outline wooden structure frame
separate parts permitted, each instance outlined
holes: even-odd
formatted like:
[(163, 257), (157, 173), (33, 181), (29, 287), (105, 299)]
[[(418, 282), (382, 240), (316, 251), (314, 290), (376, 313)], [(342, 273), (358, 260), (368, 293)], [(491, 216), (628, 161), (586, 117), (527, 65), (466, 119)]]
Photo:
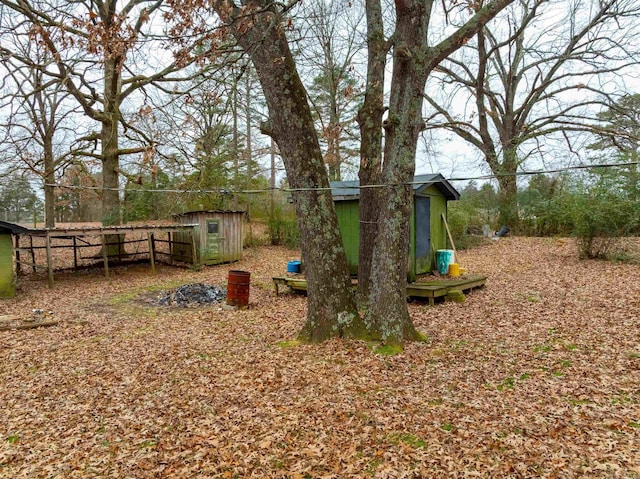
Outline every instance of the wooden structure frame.
[[(197, 251), (195, 235), (195, 226), (191, 225), (137, 226), (126, 226), (94, 227), (82, 227), (43, 229), (24, 229), (14, 235), (15, 241), (16, 269), (19, 274), (22, 266), (31, 267), (34, 274), (38, 268), (46, 270), (50, 286), (54, 284), (53, 270), (54, 272), (52, 249), (57, 248), (73, 248), (74, 269), (78, 267), (78, 249), (101, 247), (105, 276), (109, 278), (109, 257), (107, 253), (108, 238), (113, 236), (124, 235), (131, 233), (146, 235), (146, 239), (130, 240), (123, 243), (146, 242), (148, 246), (149, 260), (154, 273), (157, 253), (155, 245), (159, 242), (169, 243), (169, 252), (173, 244), (178, 241), (173, 236), (178, 232), (191, 240), (187, 244), (192, 250), (193, 265), (197, 265)], [(46, 265), (36, 264), (35, 253), (36, 249), (46, 249)], [(69, 245), (52, 245), (52, 239), (61, 239), (71, 241)], [(33, 237), (44, 237), (45, 246), (34, 246)], [(100, 243), (96, 244), (90, 243), (84, 239), (91, 236), (100, 236)], [(25, 245), (20, 241), (24, 237), (28, 238), (29, 244)], [(167, 234), (167, 241), (158, 237), (163, 234)], [(23, 255), (28, 255), (29, 262)]]
[[(436, 298), (445, 297), (450, 291), (457, 290), (463, 292), (482, 287), (486, 284), (487, 276), (468, 276), (463, 278), (451, 279), (445, 279), (433, 281), (415, 282), (407, 285), (407, 297), (427, 298), (431, 307), (434, 306)], [(307, 291), (307, 281), (302, 277), (293, 277), (285, 276), (283, 277), (273, 277), (273, 279), (276, 296), (279, 296), (279, 287), (287, 287), (295, 291)], [(352, 287), (358, 287), (355, 282)]]

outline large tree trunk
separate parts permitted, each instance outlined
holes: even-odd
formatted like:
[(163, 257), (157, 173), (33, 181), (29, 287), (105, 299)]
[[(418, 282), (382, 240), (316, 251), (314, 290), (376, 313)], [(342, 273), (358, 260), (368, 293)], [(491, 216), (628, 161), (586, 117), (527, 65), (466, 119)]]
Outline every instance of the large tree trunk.
[(118, 173), (119, 161), (117, 147), (117, 139), (113, 139), (117, 134), (117, 124), (115, 127), (112, 121), (105, 121), (102, 126), (102, 168), (103, 180), (102, 203), (102, 224), (105, 226), (116, 225), (120, 224), (120, 207)]
[[(366, 333), (363, 323), (358, 314), (351, 286), (350, 278), (326, 171), (306, 92), (297, 72), (279, 17), (270, 13), (263, 13), (250, 19), (253, 27), (248, 32), (240, 22), (233, 23), (233, 32), (238, 42), (250, 55), (267, 100), (269, 111), (269, 121), (263, 124), (263, 130), (274, 138), (280, 149), (286, 169), (288, 182), (294, 190), (293, 196), (299, 227), (308, 288), (308, 309), (306, 322), (300, 334), (301, 338), (313, 342), (318, 342), (334, 336), (363, 337)], [(219, 7), (219, 14), (229, 23), (228, 10)]]
[(516, 231), (519, 226), (519, 217), (517, 203), (517, 187), (515, 177), (508, 176), (504, 177), (499, 177), (498, 181), (499, 185), (498, 199), (499, 207), (499, 215), (498, 220), (500, 226), (504, 225), (509, 227), (511, 230)]
[[(102, 225), (109, 226), (121, 224), (121, 215), (119, 191), (119, 141), (118, 130), (120, 115), (119, 104), (121, 89), (121, 75), (120, 66), (122, 58), (117, 57), (105, 59), (104, 67), (104, 115), (101, 126), (101, 151), (103, 182), (102, 199)], [(124, 235), (109, 235), (104, 238), (107, 246), (107, 256), (123, 256), (125, 253), (123, 241)]]
[(336, 90), (333, 67), (330, 74), (332, 79), (330, 105), (329, 122), (327, 134), (327, 150), (326, 161), (328, 168), (329, 179), (332, 181), (341, 181), (341, 164), (340, 145), (341, 129), (336, 96), (338, 94)]
[(517, 231), (519, 227), (519, 217), (517, 199), (517, 178), (516, 176), (518, 165), (517, 153), (514, 147), (509, 147), (503, 149), (503, 160), (499, 165), (499, 170), (494, 172), (497, 176), (499, 187), (498, 197), (499, 215), (499, 226), (506, 225), (512, 230)]
[(363, 186), (380, 184), (381, 178), (382, 156), (382, 121), (384, 110), (383, 102), (384, 94), (384, 77), (387, 48), (384, 35), (381, 6), (379, 0), (366, 0), (368, 60), (365, 100), (358, 113), (358, 121), (361, 135), (359, 179), (361, 184), (359, 205), (360, 225), (358, 271), (358, 301), (367, 310), (370, 293), (371, 279), (371, 266), (377, 229), (380, 197), (381, 190), (374, 188), (367, 188)]
[(45, 220), (45, 228), (55, 228), (55, 191), (53, 186), (55, 181), (54, 174), (54, 154), (53, 150), (52, 139), (48, 137), (45, 137), (44, 142), (44, 178)]
[(239, 139), (238, 120), (238, 78), (234, 76), (231, 105), (232, 121), (232, 139), (233, 173), (234, 192), (233, 195), (233, 210), (239, 210), (239, 195), (240, 185), (239, 187), (240, 177)]
[(118, 175), (119, 165), (119, 139), (118, 135), (119, 115), (120, 73), (114, 59), (106, 59), (104, 67), (104, 116), (101, 126), (101, 151), (103, 182), (102, 201), (102, 223), (106, 226), (120, 224), (119, 179)]
[(405, 340), (418, 339), (419, 335), (412, 324), (407, 308), (406, 293), (410, 222), (413, 200), (411, 183), (415, 172), (415, 154), (418, 136), (423, 126), (422, 113), (422, 97), (427, 75), (425, 59), (426, 23), (424, 19), (428, 16), (424, 5), (418, 2), (407, 2), (396, 6), (397, 18), (389, 112), (385, 127), (386, 132), (382, 181), (387, 185), (382, 192), (385, 200), (380, 202), (376, 241), (374, 246), (369, 308), (364, 320), (373, 334), (383, 341), (400, 344)]

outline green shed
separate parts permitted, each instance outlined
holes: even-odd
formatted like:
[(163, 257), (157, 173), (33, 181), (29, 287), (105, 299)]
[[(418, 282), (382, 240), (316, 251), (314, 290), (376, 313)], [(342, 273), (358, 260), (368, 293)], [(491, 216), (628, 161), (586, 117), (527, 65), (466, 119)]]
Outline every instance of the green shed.
[(27, 232), (28, 230), (21, 226), (11, 223), (0, 221), (0, 298), (11, 298), (16, 296), (16, 270), (14, 264), (14, 250), (12, 236)]
[[(446, 231), (442, 216), (447, 214), (447, 201), (459, 199), (460, 195), (446, 179), (440, 174), (415, 175), (413, 185), (413, 205), (411, 218), (409, 276), (410, 281), (414, 281), (417, 274), (430, 273), (435, 267), (435, 250), (447, 248)], [(360, 225), (359, 216), (359, 181), (354, 181), (330, 182), (341, 234), (351, 273), (357, 275)]]

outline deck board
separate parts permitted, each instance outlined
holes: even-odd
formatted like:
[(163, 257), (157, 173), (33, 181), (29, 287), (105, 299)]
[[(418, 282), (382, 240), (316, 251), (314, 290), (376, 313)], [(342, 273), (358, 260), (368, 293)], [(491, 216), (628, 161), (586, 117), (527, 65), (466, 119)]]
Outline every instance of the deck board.
[[(436, 298), (446, 296), (450, 290), (470, 291), (470, 290), (484, 286), (487, 280), (486, 276), (469, 275), (458, 279), (448, 279), (411, 283), (407, 285), (407, 296), (412, 297), (427, 298), (432, 306)], [(306, 279), (299, 277), (280, 276), (280, 277), (272, 277), (274, 284), (276, 295), (279, 295), (279, 287), (284, 286), (297, 291), (306, 291), (307, 287)]]

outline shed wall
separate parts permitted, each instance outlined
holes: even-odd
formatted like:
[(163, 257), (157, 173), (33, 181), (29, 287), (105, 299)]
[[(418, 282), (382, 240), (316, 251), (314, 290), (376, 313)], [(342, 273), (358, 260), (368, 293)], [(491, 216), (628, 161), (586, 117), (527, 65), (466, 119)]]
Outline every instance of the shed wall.
[[(243, 237), (243, 212), (196, 212), (183, 214), (178, 219), (179, 224), (197, 224), (198, 226), (195, 231), (198, 262), (209, 265), (237, 261), (242, 259)], [(213, 247), (209, 244), (211, 237), (208, 233), (207, 223), (212, 220), (219, 222), (218, 247)], [(175, 259), (191, 261), (191, 247), (176, 244), (173, 250)], [(175, 234), (176, 241), (185, 242), (190, 242), (189, 234)]]
[(335, 207), (338, 218), (339, 227), (342, 238), (349, 267), (350, 273), (354, 275), (357, 274), (358, 268), (360, 223), (359, 222), (359, 203), (357, 199), (352, 201), (341, 201), (335, 203)]
[(16, 280), (13, 259), (13, 247), (11, 234), (5, 233), (0, 233), (0, 298), (11, 298), (15, 296), (16, 292)]
[[(431, 251), (428, 258), (416, 258), (416, 235), (415, 206), (412, 207), (410, 239), (408, 272), (409, 280), (414, 281), (417, 274), (429, 273), (435, 268), (435, 256), (434, 251), (447, 248), (446, 232), (441, 215), (447, 213), (447, 200), (434, 184), (420, 192), (420, 196), (430, 197), (430, 231)], [(335, 201), (335, 207), (341, 234), (350, 271), (353, 275), (357, 274), (358, 266), (359, 236), (360, 232), (359, 213), (359, 200)]]
[[(447, 215), (447, 201), (444, 196), (441, 195), (438, 189), (434, 186), (430, 186), (423, 194), (428, 194), (431, 199), (431, 239), (433, 247), (433, 250), (446, 249), (447, 247), (446, 231), (442, 219), (442, 214)], [(435, 269), (435, 255), (432, 255), (432, 262), (430, 270)]]
[[(183, 232), (177, 232), (172, 235), (171, 255), (173, 259), (187, 263), (194, 263), (192, 256), (192, 249), (190, 245), (191, 241), (191, 233)], [(192, 215), (185, 215), (177, 218), (177, 222), (180, 224), (194, 224), (198, 223), (197, 219)], [(196, 236), (196, 241), (198, 241), (199, 234), (198, 230), (201, 228), (197, 227), (194, 232)]]
[(228, 262), (237, 261), (242, 259), (243, 238), (243, 213), (229, 212), (220, 214), (220, 262), (224, 263)]

